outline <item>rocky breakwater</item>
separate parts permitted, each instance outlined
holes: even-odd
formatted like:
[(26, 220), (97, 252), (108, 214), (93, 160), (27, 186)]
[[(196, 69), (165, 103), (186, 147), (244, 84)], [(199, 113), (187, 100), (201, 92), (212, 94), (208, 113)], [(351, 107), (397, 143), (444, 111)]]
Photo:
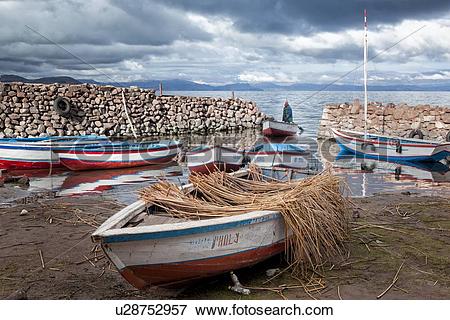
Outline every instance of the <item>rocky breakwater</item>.
[[(56, 84), (51, 85), (16, 83), (0, 83), (0, 137), (24, 137), (96, 134), (110, 136), (131, 136), (132, 134), (122, 98), (123, 89), (128, 114), (138, 136), (173, 135), (188, 133), (203, 133), (223, 131), (240, 131), (247, 128), (258, 128), (266, 117), (258, 108), (254, 102), (232, 99), (201, 97), (169, 96), (156, 96), (154, 90), (135, 88), (118, 88), (111, 86), (100, 86), (89, 84), (78, 85)], [(55, 106), (55, 100), (61, 97), (70, 104), (70, 109), (63, 112)]]
[[(423, 105), (411, 106), (404, 104), (400, 104), (396, 105), (391, 103), (385, 105), (374, 102), (369, 104), (368, 109), (368, 120), (367, 127), (369, 132), (373, 133), (403, 137), (412, 137), (419, 138), (422, 134), (424, 139), (443, 141), (450, 139), (450, 107)], [(333, 136), (328, 128), (343, 129), (357, 131), (364, 131), (364, 107), (357, 99), (351, 104), (347, 103), (341, 104), (326, 105), (323, 110), (322, 118), (320, 122), (318, 133), (318, 138), (325, 138)]]

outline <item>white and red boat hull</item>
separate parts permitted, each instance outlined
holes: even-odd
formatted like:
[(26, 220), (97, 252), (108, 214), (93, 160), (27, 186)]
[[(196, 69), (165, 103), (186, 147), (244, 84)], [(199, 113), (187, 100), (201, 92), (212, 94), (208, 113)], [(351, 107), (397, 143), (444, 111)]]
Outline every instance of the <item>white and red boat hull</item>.
[(50, 147), (39, 145), (34, 146), (26, 143), (0, 143), (0, 167), (8, 169), (47, 169), (51, 167), (57, 168), (61, 166), (58, 156), (52, 151)]
[[(205, 220), (182, 222), (174, 224), (146, 226), (102, 231), (102, 226), (94, 233), (93, 238), (100, 242), (105, 253), (126, 280), (138, 289), (152, 286), (175, 287), (203, 278), (213, 276), (255, 264), (284, 251), (286, 231), (284, 221), (279, 213), (270, 211), (259, 211), (237, 216)], [(135, 209), (145, 205), (137, 203), (129, 207)], [(121, 217), (119, 212), (116, 217)], [(124, 212), (130, 209), (125, 208)]]
[(396, 161), (438, 161), (444, 159), (450, 155), (450, 143), (439, 143), (431, 141), (416, 139), (408, 139), (396, 137), (391, 137), (372, 134), (368, 134), (368, 138), (364, 138), (364, 133), (343, 130), (331, 129), (335, 139), (344, 150), (353, 154), (369, 158)]
[(181, 145), (176, 143), (158, 148), (144, 148), (136, 150), (129, 150), (125, 148), (107, 148), (91, 149), (79, 149), (57, 150), (61, 164), (71, 170), (77, 171), (82, 170), (112, 169), (134, 167), (156, 164), (163, 164), (171, 162), (179, 153)]
[(298, 131), (298, 125), (293, 123), (289, 123), (270, 120), (268, 120), (263, 122), (263, 133), (265, 136), (269, 136), (280, 137), (296, 135)]
[(241, 167), (243, 158), (243, 154), (235, 149), (219, 146), (212, 147), (206, 147), (199, 150), (187, 152), (186, 157), (188, 167), (191, 172), (200, 173), (207, 173), (219, 170), (220, 171), (230, 172), (239, 170)]

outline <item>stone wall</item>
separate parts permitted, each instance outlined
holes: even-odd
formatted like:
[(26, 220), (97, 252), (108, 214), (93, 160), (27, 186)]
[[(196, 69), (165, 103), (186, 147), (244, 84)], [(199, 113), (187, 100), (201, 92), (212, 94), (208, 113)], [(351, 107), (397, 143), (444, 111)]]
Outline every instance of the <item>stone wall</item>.
[[(424, 134), (424, 139), (444, 141), (450, 129), (450, 108), (444, 107), (425, 105), (409, 106), (405, 104), (396, 105), (392, 104), (383, 105), (379, 103), (370, 103), (368, 107), (368, 132), (403, 137), (408, 137), (410, 133), (413, 129), (418, 129)], [(324, 107), (321, 121), (319, 126), (318, 135), (319, 138), (332, 137), (329, 127), (359, 131), (364, 131), (364, 106), (357, 99), (351, 104), (347, 103), (341, 104), (328, 105)]]
[[(0, 83), (0, 137), (29, 137), (51, 135), (76, 135), (95, 134), (111, 136), (132, 136), (122, 100), (122, 89), (124, 91), (127, 108), (129, 115), (138, 135), (143, 136), (163, 135), (189, 133), (203, 133), (221, 131), (240, 130), (259, 127), (266, 116), (259, 111), (255, 103), (238, 99), (230, 99), (199, 97), (167, 96), (156, 96), (154, 90), (148, 90), (137, 88), (118, 88), (110, 86), (100, 86), (88, 84), (78, 85), (56, 84), (51, 85), (14, 83)], [(71, 110), (69, 116), (62, 116), (53, 109), (54, 100), (60, 96), (69, 99), (71, 104)]]

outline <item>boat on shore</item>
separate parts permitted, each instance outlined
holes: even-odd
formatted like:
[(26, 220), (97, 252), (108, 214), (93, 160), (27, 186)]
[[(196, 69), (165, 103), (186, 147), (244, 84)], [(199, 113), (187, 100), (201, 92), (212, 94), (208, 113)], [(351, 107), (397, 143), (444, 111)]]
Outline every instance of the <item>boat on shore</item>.
[(53, 137), (31, 138), (12, 138), (0, 139), (0, 167), (7, 169), (45, 169), (62, 167), (58, 156), (54, 151), (55, 148), (62, 147), (84, 146), (84, 145), (101, 143), (109, 140), (103, 136), (88, 135), (86, 136), (69, 136)]
[(279, 121), (271, 120), (267, 120), (263, 122), (263, 131), (262, 131), (265, 136), (274, 137), (283, 137), (296, 135), (299, 131), (303, 131), (302, 130), (296, 123), (290, 123)]
[(247, 151), (245, 154), (249, 158), (250, 162), (263, 168), (280, 168), (303, 169), (308, 168), (308, 159), (311, 154), (307, 149), (292, 144), (272, 143), (265, 143), (256, 146)]
[[(173, 287), (182, 286), (193, 281), (253, 265), (284, 251), (286, 231), (283, 219), (279, 212), (271, 211), (256, 211), (233, 216), (198, 220), (186, 220), (159, 213), (151, 207), (147, 207), (144, 201), (139, 200), (109, 218), (92, 235), (93, 241), (100, 243), (106, 255), (128, 282), (139, 289), (151, 286)], [(248, 170), (241, 170), (230, 174), (240, 177), (248, 175)], [(180, 187), (187, 191), (194, 191), (193, 184)]]
[(171, 162), (179, 154), (181, 147), (181, 143), (177, 141), (161, 141), (157, 142), (143, 142), (139, 143), (121, 142), (115, 143), (93, 144), (88, 145), (71, 147), (59, 147), (53, 151), (59, 156), (59, 160), (62, 165), (73, 171), (86, 170), (112, 169), (143, 166), (155, 164), (163, 164)]
[(200, 146), (186, 153), (186, 157), (187, 165), (190, 171), (190, 172), (203, 173), (203, 174), (215, 171), (221, 171), (230, 172), (239, 170), (241, 168), (243, 159), (243, 153), (233, 148), (221, 146)]

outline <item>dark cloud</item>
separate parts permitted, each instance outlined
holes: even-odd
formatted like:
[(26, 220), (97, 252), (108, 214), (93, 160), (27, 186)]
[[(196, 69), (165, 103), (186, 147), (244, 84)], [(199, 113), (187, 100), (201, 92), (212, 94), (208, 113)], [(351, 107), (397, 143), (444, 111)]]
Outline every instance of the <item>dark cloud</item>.
[[(0, 1), (0, 73), (17, 73), (25, 76), (66, 75), (92, 75), (101, 77), (100, 73), (92, 70), (90, 64), (115, 77), (133, 78), (178, 78), (215, 82), (235, 81), (242, 74), (278, 75), (280, 79), (297, 77), (297, 70), (313, 73), (316, 64), (322, 73), (325, 67), (338, 68), (342, 64), (358, 64), (362, 58), (362, 42), (354, 29), (362, 31), (362, 8), (368, 8), (370, 31), (379, 36), (377, 43), (370, 38), (370, 57), (398, 41), (405, 34), (396, 25), (406, 19), (430, 19), (446, 17), (450, 12), (450, 1), (425, 0), (351, 0), (347, 1), (331, 0), (314, 1), (290, 0), (100, 0), (93, 1), (73, 0), (64, 1), (46, 0)], [(377, 58), (374, 62), (404, 64), (413, 59), (427, 59), (432, 62), (448, 61), (449, 41), (438, 36), (446, 33), (439, 30), (439, 23), (435, 23), (435, 27), (422, 37), (426, 41), (403, 47), (404, 43)], [(74, 55), (69, 54), (54, 44), (61, 45)], [(434, 35), (434, 44), (427, 41)], [(411, 24), (410, 29), (416, 28), (416, 24)], [(405, 33), (413, 31), (406, 28)]]
[(319, 31), (337, 31), (349, 28), (361, 28), (363, 9), (367, 9), (371, 21), (374, 25), (383, 24), (393, 24), (398, 23), (405, 19), (426, 19), (441, 16), (443, 12), (448, 12), (450, 8), (449, 0), (359, 0), (347, 0), (343, 1), (335, 0), (306, 1), (302, 0), (231, 0), (224, 1), (207, 0), (155, 0), (156, 2), (173, 7), (177, 7), (189, 12), (194, 12), (202, 14), (226, 16), (232, 20), (237, 28), (244, 32), (261, 33), (306, 34)]

